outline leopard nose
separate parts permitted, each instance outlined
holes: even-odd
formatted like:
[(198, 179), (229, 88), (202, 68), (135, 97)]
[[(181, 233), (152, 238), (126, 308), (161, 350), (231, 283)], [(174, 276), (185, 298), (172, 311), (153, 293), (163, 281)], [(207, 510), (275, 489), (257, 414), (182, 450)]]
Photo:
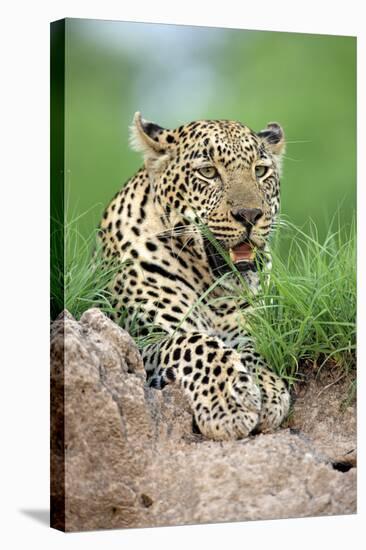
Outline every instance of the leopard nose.
[(235, 220), (241, 223), (245, 226), (250, 225), (254, 225), (259, 218), (263, 215), (263, 211), (258, 208), (234, 208), (230, 211)]

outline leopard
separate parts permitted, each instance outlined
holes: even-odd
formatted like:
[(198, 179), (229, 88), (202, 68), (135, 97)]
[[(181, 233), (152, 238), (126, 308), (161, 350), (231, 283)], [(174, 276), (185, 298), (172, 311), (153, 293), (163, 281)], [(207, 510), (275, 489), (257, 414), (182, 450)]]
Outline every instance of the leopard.
[[(250, 297), (258, 294), (271, 269), (270, 244), (280, 206), (280, 181), (285, 143), (284, 131), (278, 123), (270, 122), (258, 133), (236, 120), (197, 120), (170, 130), (145, 119), (137, 111), (130, 128), (131, 148), (142, 155), (143, 165), (115, 195), (103, 213), (99, 228), (99, 236), (104, 262), (116, 261), (118, 268), (111, 278), (109, 287), (114, 319), (128, 330), (134, 329), (146, 341), (141, 351), (148, 386), (161, 390), (168, 384), (178, 385), (186, 397), (197, 432), (206, 438), (218, 441), (241, 439), (278, 429), (290, 411), (290, 395), (287, 382), (276, 374), (257, 349), (255, 338), (245, 320), (254, 307)], [(234, 292), (239, 287), (246, 291)]]

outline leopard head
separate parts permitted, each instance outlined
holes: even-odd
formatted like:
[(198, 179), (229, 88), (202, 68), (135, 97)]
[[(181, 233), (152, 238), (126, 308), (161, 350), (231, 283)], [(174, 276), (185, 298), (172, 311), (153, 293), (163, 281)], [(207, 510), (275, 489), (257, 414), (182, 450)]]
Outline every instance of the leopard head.
[[(203, 120), (190, 123), (173, 130), (164, 129), (156, 124), (142, 119), (140, 114), (136, 113), (132, 129), (132, 143), (135, 149), (143, 152), (145, 164), (157, 202), (161, 205), (170, 221), (174, 219), (174, 227), (187, 228), (187, 234), (193, 234), (192, 226), (196, 229), (204, 224), (223, 249), (227, 251), (240, 272), (255, 271), (258, 264), (255, 260), (255, 253), (265, 249), (280, 203), (280, 182), (281, 160), (285, 145), (284, 133), (280, 125), (274, 122), (268, 124), (264, 130), (256, 132), (239, 122), (223, 120)], [(211, 241), (200, 232), (200, 238), (206, 252), (211, 269), (216, 276), (223, 274), (229, 267)]]

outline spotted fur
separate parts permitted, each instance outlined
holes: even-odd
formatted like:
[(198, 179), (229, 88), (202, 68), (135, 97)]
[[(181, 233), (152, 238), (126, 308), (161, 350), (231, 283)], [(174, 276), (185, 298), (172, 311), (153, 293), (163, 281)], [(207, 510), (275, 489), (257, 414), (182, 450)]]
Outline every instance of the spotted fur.
[[(106, 258), (116, 257), (123, 265), (111, 284), (115, 317), (127, 312), (125, 327), (139, 326), (140, 334), (148, 334), (152, 327), (164, 333), (165, 338), (144, 348), (143, 355), (149, 385), (159, 388), (171, 383), (180, 384), (190, 401), (197, 426), (205, 436), (218, 440), (247, 437), (252, 432), (273, 430), (279, 426), (289, 410), (289, 395), (283, 381), (268, 369), (247, 334), (245, 346), (237, 347), (243, 336), (239, 329), (238, 315), (249, 303), (227, 298), (227, 285), (235, 284), (230, 275), (219, 285), (219, 277), (231, 269), (201, 229), (204, 223), (224, 251), (236, 250), (245, 242), (262, 253), (268, 268), (268, 240), (279, 206), (279, 182), (281, 157), (284, 147), (284, 134), (279, 124), (271, 123), (258, 134), (239, 122), (220, 120), (196, 121), (173, 130), (168, 130), (145, 120), (136, 112), (131, 133), (131, 145), (143, 154), (144, 166), (128, 182), (114, 198), (104, 213), (100, 226), (100, 233)], [(259, 291), (258, 262), (245, 259), (235, 264), (252, 292)], [(216, 282), (214, 290), (206, 292)]]

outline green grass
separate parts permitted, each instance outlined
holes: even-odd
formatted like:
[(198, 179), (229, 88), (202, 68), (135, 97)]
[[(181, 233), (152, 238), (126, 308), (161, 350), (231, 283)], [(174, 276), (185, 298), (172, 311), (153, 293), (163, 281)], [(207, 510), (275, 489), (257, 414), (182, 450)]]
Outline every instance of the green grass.
[(65, 223), (63, 229), (57, 223), (53, 223), (53, 231), (51, 235), (51, 256), (53, 260), (51, 267), (51, 315), (54, 319), (62, 310), (66, 309), (78, 320), (83, 312), (92, 307), (97, 307), (107, 314), (111, 314), (113, 310), (111, 293), (107, 288), (111, 280), (119, 270), (123, 269), (123, 265), (111, 261), (107, 262), (103, 256), (100, 242), (97, 238), (97, 230), (90, 234), (89, 238), (85, 239), (78, 228), (79, 217)]
[[(251, 311), (247, 309), (240, 314), (243, 334), (248, 326), (257, 348), (276, 373), (291, 382), (295, 380), (300, 365), (309, 360), (320, 368), (325, 364), (338, 366), (350, 373), (355, 368), (356, 328), (356, 242), (354, 222), (345, 230), (338, 221), (331, 223), (326, 239), (320, 242), (315, 224), (310, 222), (306, 228), (301, 229), (289, 223), (281, 222), (281, 227), (272, 244), (272, 257), (273, 267), (270, 275), (262, 273), (262, 292), (256, 296), (249, 295), (246, 285), (225, 251), (216, 243), (239, 283), (233, 291), (227, 290), (228, 298), (234, 291), (239, 300), (249, 299), (253, 307)], [(98, 307), (107, 314), (112, 313), (111, 296), (106, 289), (109, 281), (122, 266), (104, 265), (100, 248), (96, 244), (96, 235), (92, 234), (88, 240), (84, 239), (77, 228), (77, 219), (65, 225), (65, 272), (55, 268), (52, 275), (65, 284), (65, 294), (54, 294), (53, 299), (61, 310), (65, 307), (77, 320), (87, 308)], [(130, 330), (140, 348), (167, 336), (159, 328), (151, 324), (148, 336), (139, 336), (136, 310), (136, 323), (132, 323)], [(227, 282), (227, 273), (211, 286), (189, 310), (186, 316), (199, 307), (203, 299), (217, 286)], [(288, 243), (286, 258), (281, 252), (284, 240)], [(120, 323), (123, 327), (124, 315), (122, 311)], [(63, 285), (51, 285), (57, 289)]]
[(287, 222), (276, 237), (290, 239), (289, 252), (284, 260), (278, 252), (278, 240), (274, 243), (273, 260), (273, 269), (261, 295), (252, 299), (254, 308), (247, 321), (259, 352), (263, 355), (275, 372), (291, 382), (296, 376), (299, 366), (307, 360), (322, 368), (324, 364), (336, 365), (349, 372), (356, 366), (356, 245), (355, 222), (346, 230), (341, 228), (339, 222), (331, 224), (324, 242), (319, 242), (316, 226), (311, 221), (305, 231)]

